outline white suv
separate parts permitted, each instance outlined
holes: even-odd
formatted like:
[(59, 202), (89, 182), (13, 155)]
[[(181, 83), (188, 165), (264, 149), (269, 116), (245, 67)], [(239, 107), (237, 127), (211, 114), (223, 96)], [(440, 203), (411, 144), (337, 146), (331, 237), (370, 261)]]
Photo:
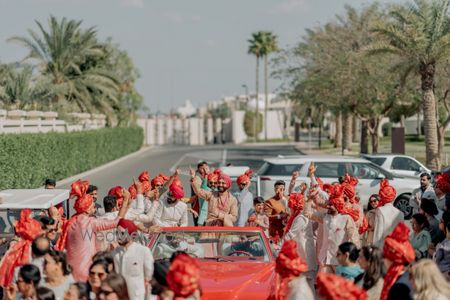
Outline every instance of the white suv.
[(362, 203), (366, 208), (370, 195), (378, 193), (380, 180), (384, 178), (389, 179), (390, 183), (397, 190), (397, 198), (393, 204), (404, 213), (406, 218), (410, 217), (412, 213), (412, 209), (409, 204), (409, 199), (413, 189), (419, 184), (417, 179), (401, 177), (393, 174), (383, 169), (377, 165), (364, 159), (340, 156), (291, 156), (287, 157), (279, 157), (266, 159), (258, 174), (260, 185), (260, 192), (262, 197), (267, 199), (274, 195), (274, 183), (278, 180), (284, 180), (287, 188), (293, 171), (298, 170), (300, 175), (297, 181), (305, 181), (309, 184), (308, 169), (312, 161), (316, 167), (316, 176), (321, 178), (326, 183), (331, 183), (337, 181), (339, 177), (348, 173), (358, 178), (359, 182), (357, 187)]
[(425, 172), (431, 174), (431, 171), (418, 161), (414, 158), (406, 155), (394, 154), (364, 154), (360, 156), (365, 159), (369, 160), (396, 175), (405, 176), (409, 176), (419, 178), (420, 174)]

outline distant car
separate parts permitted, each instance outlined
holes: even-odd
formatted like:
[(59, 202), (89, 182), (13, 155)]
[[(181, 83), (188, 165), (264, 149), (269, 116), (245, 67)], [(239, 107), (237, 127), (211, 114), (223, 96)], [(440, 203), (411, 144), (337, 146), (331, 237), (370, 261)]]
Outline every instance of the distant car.
[[(37, 217), (40, 215), (46, 210), (52, 206), (62, 205), (67, 217), (69, 210), (69, 190), (61, 189), (9, 189), (0, 191), (0, 238), (6, 238), (8, 241), (14, 237), (14, 223), (20, 219), (20, 213), (22, 209), (28, 208), (32, 210), (32, 216)], [(6, 246), (10, 243), (0, 245), (0, 257), (6, 250)]]
[[(225, 167), (220, 167), (220, 169), (223, 173), (229, 175), (232, 180), (231, 193), (234, 195), (239, 192), (239, 187), (238, 187), (236, 182), (237, 178), (245, 173), (250, 168), (247, 166), (223, 166)], [(255, 197), (260, 195), (260, 191), (259, 182), (256, 175), (255, 173), (251, 180), (250, 191), (253, 195)]]
[(293, 171), (298, 170), (300, 174), (298, 182), (304, 181), (309, 183), (308, 170), (311, 163), (314, 162), (316, 169), (316, 176), (321, 178), (326, 183), (336, 182), (339, 177), (347, 173), (358, 178), (359, 182), (357, 188), (362, 203), (366, 208), (370, 195), (378, 193), (381, 179), (387, 178), (392, 186), (397, 190), (397, 196), (394, 205), (404, 213), (406, 218), (410, 218), (412, 213), (412, 209), (409, 203), (409, 199), (413, 189), (419, 185), (418, 181), (414, 178), (395, 175), (375, 164), (362, 158), (358, 158), (341, 156), (325, 156), (321, 155), (315, 156), (310, 155), (306, 156), (267, 158), (258, 173), (258, 177), (260, 181), (261, 195), (266, 199), (270, 198), (273, 194), (274, 184), (277, 180), (281, 180), (285, 181), (287, 189)]
[(148, 244), (155, 260), (170, 258), (174, 252), (181, 250), (186, 252), (197, 259), (200, 267), (200, 284), (203, 294), (201, 299), (208, 300), (243, 299), (266, 299), (274, 287), (276, 279), (274, 257), (270, 247), (270, 243), (261, 229), (252, 227), (175, 227), (173, 228), (162, 228), (160, 232), (154, 235)]
[(389, 171), (394, 175), (407, 176), (419, 178), (420, 174), (425, 172), (431, 174), (433, 172), (427, 168), (421, 163), (414, 158), (406, 155), (394, 154), (364, 154), (360, 156), (365, 159), (369, 160), (374, 163)]

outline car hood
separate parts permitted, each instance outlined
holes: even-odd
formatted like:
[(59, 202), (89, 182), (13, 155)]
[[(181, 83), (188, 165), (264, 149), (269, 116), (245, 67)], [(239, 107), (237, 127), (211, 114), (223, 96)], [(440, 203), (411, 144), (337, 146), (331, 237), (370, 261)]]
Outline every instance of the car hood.
[(204, 296), (201, 299), (221, 300), (222, 299), (266, 299), (271, 290), (275, 280), (275, 266), (274, 262), (200, 262), (201, 284)]

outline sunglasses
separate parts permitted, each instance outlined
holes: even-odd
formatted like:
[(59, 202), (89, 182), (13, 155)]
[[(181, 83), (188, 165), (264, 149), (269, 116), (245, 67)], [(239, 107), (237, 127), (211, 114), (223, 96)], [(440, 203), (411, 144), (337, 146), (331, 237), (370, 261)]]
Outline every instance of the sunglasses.
[(246, 183), (241, 183), (240, 186), (246, 186), (248, 184)]
[(102, 272), (96, 272), (90, 271), (89, 274), (89, 276), (99, 276), (97, 277), (102, 278), (106, 277), (106, 273)]
[(104, 290), (105, 289), (100, 289), (98, 292), (99, 295), (103, 294), (104, 296), (108, 296), (113, 293), (115, 293), (114, 291)]
[(160, 184), (158, 184), (154, 186), (157, 188), (160, 188), (164, 186)]
[(218, 183), (217, 182), (211, 181), (209, 183), (210, 185), (214, 185)]
[(46, 231), (49, 233), (55, 233), (59, 230), (55, 229), (50, 229)]

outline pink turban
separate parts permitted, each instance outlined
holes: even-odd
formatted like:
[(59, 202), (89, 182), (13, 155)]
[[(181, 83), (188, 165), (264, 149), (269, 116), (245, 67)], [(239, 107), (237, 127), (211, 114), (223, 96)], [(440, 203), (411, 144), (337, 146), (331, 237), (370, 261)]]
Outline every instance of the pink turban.
[(173, 197), (178, 200), (183, 198), (184, 197), (184, 193), (182, 185), (180, 185), (174, 182), (171, 182), (173, 183), (169, 186), (169, 190)]

